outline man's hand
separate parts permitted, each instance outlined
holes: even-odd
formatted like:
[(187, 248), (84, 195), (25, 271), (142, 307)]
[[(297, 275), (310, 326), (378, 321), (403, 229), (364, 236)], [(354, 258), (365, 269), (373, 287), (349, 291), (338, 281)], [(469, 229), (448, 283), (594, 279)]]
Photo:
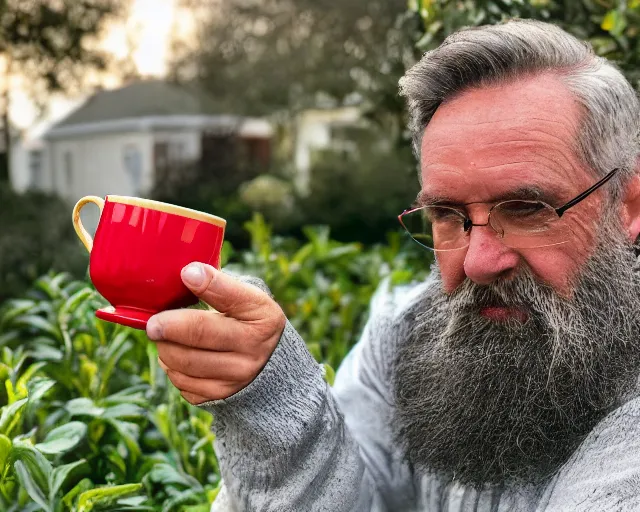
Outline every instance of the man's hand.
[(157, 342), (160, 364), (185, 399), (195, 405), (211, 400), (228, 398), (248, 385), (259, 374), (274, 350), (284, 329), (286, 318), (280, 307), (264, 292), (253, 286), (239, 281), (206, 264), (192, 263), (182, 270), (182, 280), (193, 293), (217, 311), (186, 309), (161, 312), (150, 319), (147, 326), (147, 334), (150, 339)]

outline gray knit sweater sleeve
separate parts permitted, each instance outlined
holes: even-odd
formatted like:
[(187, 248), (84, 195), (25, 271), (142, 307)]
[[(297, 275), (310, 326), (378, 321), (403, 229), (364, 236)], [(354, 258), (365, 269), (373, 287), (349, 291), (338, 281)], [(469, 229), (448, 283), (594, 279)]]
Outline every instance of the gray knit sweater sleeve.
[(360, 341), (339, 369), (333, 390), (325, 383), (322, 370), (308, 351), (303, 341), (289, 322), (267, 365), (250, 385), (228, 399), (210, 402), (199, 406), (214, 415), (215, 446), (225, 486), (211, 510), (221, 512), (240, 511), (366, 511), (407, 510), (412, 498), (411, 479), (407, 469), (392, 448), (393, 444), (389, 430), (390, 398), (384, 384), (388, 363), (385, 359), (391, 347), (381, 351), (394, 312), (388, 296), (379, 291), (371, 311), (371, 318)]

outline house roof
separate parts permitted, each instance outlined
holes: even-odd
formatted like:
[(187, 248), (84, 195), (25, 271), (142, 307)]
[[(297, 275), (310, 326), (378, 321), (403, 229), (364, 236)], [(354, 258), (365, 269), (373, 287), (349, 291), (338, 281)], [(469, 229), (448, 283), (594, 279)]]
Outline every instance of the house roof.
[(149, 80), (133, 83), (120, 89), (100, 91), (88, 99), (86, 103), (55, 125), (54, 128), (74, 125), (153, 116), (192, 115), (212, 115), (220, 112), (212, 99), (190, 87), (157, 80)]
[(134, 83), (119, 89), (102, 91), (93, 95), (81, 106), (55, 125), (43, 137), (47, 139), (61, 139), (105, 133), (169, 129), (170, 130), (192, 128), (203, 130), (220, 129), (239, 129), (241, 133), (247, 136), (270, 136), (272, 132), (271, 126), (266, 120), (245, 118), (233, 115), (221, 114), (221, 106), (213, 99), (194, 88), (158, 80), (148, 80)]

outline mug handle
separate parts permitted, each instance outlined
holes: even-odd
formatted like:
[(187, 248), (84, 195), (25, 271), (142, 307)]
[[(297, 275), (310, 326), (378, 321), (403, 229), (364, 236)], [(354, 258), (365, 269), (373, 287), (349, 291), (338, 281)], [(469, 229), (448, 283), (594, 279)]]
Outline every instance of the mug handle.
[(76, 233), (90, 254), (93, 246), (93, 240), (90, 234), (86, 230), (83, 225), (80, 218), (80, 211), (87, 203), (94, 203), (100, 210), (101, 215), (104, 207), (104, 201), (102, 198), (95, 196), (86, 196), (79, 200), (76, 204), (73, 210), (73, 222)]

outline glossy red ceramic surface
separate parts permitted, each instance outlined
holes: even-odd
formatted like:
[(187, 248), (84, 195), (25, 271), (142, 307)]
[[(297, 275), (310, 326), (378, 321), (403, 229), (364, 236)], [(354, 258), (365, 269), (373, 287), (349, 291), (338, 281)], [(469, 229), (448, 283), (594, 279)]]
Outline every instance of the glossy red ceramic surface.
[(95, 314), (100, 318), (145, 330), (147, 320), (160, 311), (194, 305), (199, 301), (183, 284), (180, 275), (182, 268), (194, 261), (210, 264), (216, 268), (220, 268), (220, 254), (225, 231), (222, 226), (196, 219), (143, 207), (110, 201), (107, 196), (95, 236), (90, 258), (90, 277), (97, 290), (114, 307), (102, 309)]

